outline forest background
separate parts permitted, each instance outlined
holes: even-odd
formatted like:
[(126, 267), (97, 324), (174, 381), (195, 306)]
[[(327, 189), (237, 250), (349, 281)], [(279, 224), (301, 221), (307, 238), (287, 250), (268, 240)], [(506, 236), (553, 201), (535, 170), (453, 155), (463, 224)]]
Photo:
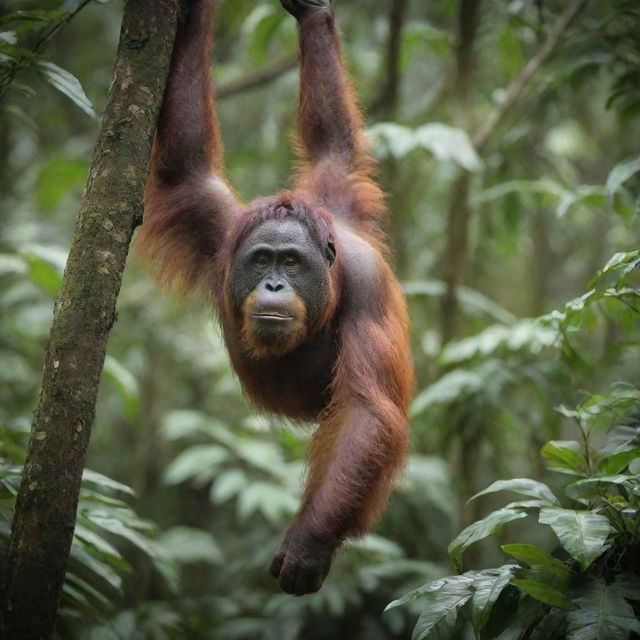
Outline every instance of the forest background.
[[(308, 433), (254, 414), (239, 389), (209, 309), (160, 294), (133, 256), (129, 261), (108, 348), (72, 553), (58, 623), (60, 638), (384, 639), (410, 637), (420, 614), (416, 638), (545, 638), (555, 628), (579, 638), (627, 638), (638, 632), (638, 556), (640, 435), (633, 417), (639, 402), (638, 198), (640, 194), (640, 10), (633, 1), (584, 2), (469, 0), (355, 0), (336, 3), (347, 59), (362, 102), (392, 215), (389, 227), (398, 273), (408, 297), (418, 384), (411, 411), (411, 457), (405, 474), (374, 534), (347, 545), (319, 594), (299, 599), (282, 594), (265, 569), (298, 502)], [(119, 2), (0, 1), (0, 535), (7, 540), (42, 370), (45, 344), (113, 66), (123, 4)], [(297, 90), (295, 23), (274, 0), (220, 0), (215, 32), (215, 75), (229, 178), (245, 200), (288, 185)], [(505, 501), (493, 496), (467, 501), (498, 479), (533, 478), (533, 482), (501, 485), (542, 501), (508, 508), (487, 521), (481, 519)], [(431, 582), (464, 570), (488, 570), (499, 565), (511, 567), (483, 574), (503, 581), (489, 607), (469, 598), (483, 592), (474, 576)], [(571, 526), (549, 522), (557, 505), (546, 491), (560, 495), (563, 507), (596, 542), (576, 549)], [(502, 629), (488, 624), (492, 606), (518, 612), (519, 627), (504, 612)], [(555, 554), (570, 571), (559, 580), (550, 555), (531, 561), (532, 548)], [(414, 600), (383, 613), (386, 604), (427, 583)], [(609, 605), (593, 632), (588, 613)]]

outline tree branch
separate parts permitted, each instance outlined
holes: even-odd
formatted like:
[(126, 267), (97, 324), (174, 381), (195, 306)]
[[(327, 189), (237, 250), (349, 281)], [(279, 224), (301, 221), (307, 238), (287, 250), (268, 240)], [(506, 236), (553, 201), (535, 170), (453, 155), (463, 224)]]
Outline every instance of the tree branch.
[(296, 67), (298, 63), (298, 58), (296, 54), (278, 61), (269, 67), (262, 68), (257, 71), (238, 79), (229, 81), (219, 86), (216, 92), (218, 99), (229, 97), (264, 85), (276, 79), (280, 76)]
[[(464, 282), (466, 267), (468, 236), (468, 226), (471, 215), (468, 202), (470, 175), (464, 171), (454, 183), (448, 212), (447, 243), (443, 259), (443, 278), (446, 284), (446, 291), (442, 302), (441, 328), (443, 343), (456, 336), (459, 319), (459, 312), (456, 292), (458, 286)], [(546, 39), (535, 54), (509, 84), (505, 100), (493, 111), (473, 138), (474, 147), (480, 153), (535, 75), (551, 54), (573, 20), (584, 7), (588, 0), (575, 0), (558, 20)], [(458, 72), (471, 68), (469, 64), (463, 64), (462, 57), (467, 48), (461, 44), (458, 48)], [(459, 17), (462, 18), (465, 3), (475, 4), (475, 0), (461, 0)], [(460, 24), (461, 37), (472, 32), (464, 30)], [(458, 85), (468, 90), (468, 80)]]
[(113, 79), (84, 194), (47, 345), (42, 386), (34, 418), (23, 478), (19, 491), (4, 570), (1, 636), (7, 640), (46, 640), (53, 634), (55, 618), (74, 530), (81, 477), (95, 411), (95, 404), (108, 335), (116, 316), (115, 308), (132, 232), (142, 215), (142, 197), (153, 136), (166, 80), (175, 33), (176, 0), (126, 0)]
[(490, 137), (495, 131), (523, 92), (526, 87), (537, 72), (550, 55), (571, 23), (586, 4), (588, 0), (575, 0), (560, 18), (538, 51), (511, 82), (508, 87), (506, 96), (504, 100), (485, 121), (483, 125), (473, 138), (473, 144), (478, 151), (482, 150)]

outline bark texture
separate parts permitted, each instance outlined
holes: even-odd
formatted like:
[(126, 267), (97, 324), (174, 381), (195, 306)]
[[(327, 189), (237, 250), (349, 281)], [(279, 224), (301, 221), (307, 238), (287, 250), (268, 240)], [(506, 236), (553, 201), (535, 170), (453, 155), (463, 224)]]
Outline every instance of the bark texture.
[(51, 638), (73, 534), (82, 472), (95, 411), (95, 404), (109, 332), (116, 318), (116, 303), (132, 233), (142, 216), (142, 197), (153, 136), (167, 76), (175, 34), (176, 0), (128, 0), (125, 6), (119, 46), (105, 113), (96, 145), (48, 341), (40, 396), (37, 406), (3, 574), (2, 625), (3, 640), (43, 640)]

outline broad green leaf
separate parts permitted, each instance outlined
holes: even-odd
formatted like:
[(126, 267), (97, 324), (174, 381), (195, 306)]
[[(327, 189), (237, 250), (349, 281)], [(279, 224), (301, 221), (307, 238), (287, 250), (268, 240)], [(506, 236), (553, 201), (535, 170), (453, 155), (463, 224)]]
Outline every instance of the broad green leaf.
[(528, 515), (526, 510), (521, 508), (513, 508), (508, 506), (491, 513), (483, 519), (473, 523), (464, 529), (450, 544), (448, 548), (449, 557), (455, 568), (459, 571), (462, 566), (462, 556), (465, 550), (474, 543), (487, 537), (493, 533), (501, 526), (509, 522), (526, 517)]
[(495, 352), (506, 350), (512, 352), (526, 351), (536, 354), (558, 342), (559, 334), (557, 330), (547, 327), (536, 321), (526, 320), (521, 320), (508, 325), (496, 325), (488, 327), (476, 335), (449, 343), (445, 347), (440, 357), (441, 363), (446, 364), (458, 363), (477, 357), (486, 358), (491, 355), (501, 356)]
[(538, 600), (545, 603), (562, 609), (573, 610), (578, 609), (577, 605), (570, 600), (559, 590), (547, 583), (530, 579), (513, 578), (510, 583), (524, 592)]
[(272, 524), (277, 525), (283, 521), (286, 517), (294, 514), (298, 507), (298, 500), (281, 486), (265, 482), (253, 482), (239, 495), (238, 506), (238, 512), (240, 519), (245, 520), (259, 511)]
[(453, 576), (439, 579), (426, 584), (411, 591), (406, 594), (401, 598), (393, 601), (385, 607), (385, 611), (401, 606), (428, 594), (439, 590), (449, 583), (457, 584), (458, 588), (471, 590), (473, 579), (463, 574), (464, 575)]
[(410, 414), (415, 417), (431, 406), (450, 402), (458, 398), (469, 396), (482, 390), (486, 382), (483, 376), (475, 370), (461, 369), (455, 369), (440, 378), (417, 395), (410, 406)]
[(27, 263), (31, 280), (52, 296), (57, 295), (60, 286), (67, 257), (67, 251), (61, 248), (36, 244), (28, 244), (20, 249), (20, 254)]
[(417, 148), (422, 148), (431, 152), (440, 161), (452, 161), (469, 171), (478, 171), (481, 166), (481, 161), (474, 148), (467, 134), (462, 130), (440, 123), (430, 123), (419, 127), (415, 129), (389, 122), (383, 122), (372, 126), (368, 131), (380, 155), (391, 155), (397, 158), (402, 158)]
[(614, 474), (620, 471), (636, 458), (640, 456), (640, 428), (636, 426), (618, 425), (609, 431), (600, 450), (600, 467), (604, 474)]
[(135, 376), (120, 362), (108, 354), (105, 359), (103, 371), (105, 376), (117, 390), (123, 401), (126, 417), (131, 420), (135, 420), (138, 414), (139, 406), (139, 393), (138, 382)]
[(175, 410), (167, 413), (162, 422), (162, 435), (169, 440), (177, 440), (183, 438), (187, 438), (207, 436), (218, 442), (231, 447), (235, 446), (237, 439), (233, 433), (229, 430), (223, 422), (201, 411), (191, 410)]
[(607, 178), (606, 187), (607, 196), (611, 199), (623, 183), (640, 171), (640, 156), (626, 160), (616, 165)]
[(151, 539), (137, 530), (128, 525), (128, 523), (116, 517), (109, 517), (109, 515), (94, 511), (86, 514), (87, 518), (96, 525), (113, 535), (122, 537), (130, 542), (143, 552), (151, 556), (155, 555), (155, 550)]
[(412, 635), (412, 640), (422, 640), (427, 637), (432, 630), (451, 613), (464, 604), (472, 597), (472, 592), (468, 586), (458, 582), (450, 581), (445, 584), (440, 590), (425, 594), (425, 606), (417, 622)]
[(504, 589), (508, 584), (513, 575), (516, 565), (505, 565), (498, 568), (485, 570), (478, 572), (469, 572), (464, 574), (473, 578), (472, 615), (473, 625), (477, 633), (483, 628), (489, 617), (493, 606)]
[(96, 114), (90, 101), (86, 95), (79, 81), (68, 71), (50, 62), (42, 61), (38, 63), (38, 67), (49, 83), (69, 98), (86, 113), (92, 118), (96, 118)]
[(211, 564), (221, 564), (224, 560), (223, 554), (211, 533), (202, 530), (184, 526), (176, 526), (162, 533), (158, 540), (159, 546), (164, 550), (182, 563), (192, 563), (201, 562)]
[(83, 482), (90, 483), (97, 487), (110, 489), (117, 492), (124, 493), (135, 497), (135, 493), (133, 489), (126, 485), (97, 472), (87, 469), (83, 470), (82, 478)]
[(231, 469), (229, 470), (224, 470), (219, 473), (211, 487), (210, 494), (210, 499), (217, 504), (221, 504), (241, 493), (249, 484), (249, 479), (244, 471), (240, 469)]
[(412, 640), (422, 640), (443, 620), (453, 611), (467, 602), (473, 596), (473, 579), (463, 575), (445, 578), (428, 584), (407, 594), (402, 598), (391, 603), (386, 607), (385, 611), (406, 603), (418, 598), (422, 598), (424, 607), (413, 633)]
[(76, 523), (76, 527), (74, 533), (74, 543), (82, 546), (86, 552), (98, 560), (112, 566), (115, 570), (130, 572), (132, 568), (128, 561), (124, 559), (117, 549), (110, 544), (102, 537), (80, 523)]
[(404, 157), (416, 148), (414, 132), (411, 128), (391, 122), (384, 122), (376, 124), (368, 129), (367, 133), (371, 137), (378, 156), (391, 156), (400, 159)]
[(72, 572), (67, 571), (65, 575), (65, 585), (72, 583), (97, 601), (109, 608), (113, 604), (110, 600), (91, 585)]
[(547, 462), (549, 468), (566, 473), (577, 475), (584, 475), (588, 467), (586, 460), (580, 452), (580, 446), (577, 442), (571, 441), (550, 441), (543, 446), (541, 450), (541, 454)]
[(624, 580), (616, 579), (613, 583), (607, 584), (602, 580), (591, 580), (581, 587), (576, 602), (581, 607), (567, 616), (568, 630), (567, 640), (628, 640), (632, 631), (640, 635), (640, 623), (635, 614), (633, 608), (624, 598), (632, 596), (636, 600), (640, 591), (637, 584), (633, 595), (628, 592), (624, 585)]
[(633, 486), (640, 486), (640, 480), (630, 475), (619, 474), (617, 475), (612, 475), (588, 478), (569, 484), (565, 490), (567, 496), (575, 500), (587, 503), (595, 497), (603, 495), (607, 493), (607, 487), (611, 485), (621, 485), (630, 490)]
[(560, 541), (564, 549), (585, 569), (608, 548), (607, 539), (612, 530), (607, 517), (587, 511), (580, 511), (556, 508), (544, 508), (540, 510), (539, 522), (550, 526)]
[(184, 451), (169, 464), (165, 470), (163, 477), (165, 484), (172, 485), (178, 484), (187, 480), (192, 480), (201, 485), (205, 484), (213, 478), (218, 467), (229, 458), (229, 451), (220, 445), (195, 445)]
[(430, 123), (418, 127), (415, 132), (416, 144), (430, 151), (440, 160), (450, 160), (469, 171), (474, 172), (481, 168), (482, 163), (466, 132), (462, 130), (440, 123)]
[(608, 475), (617, 473), (625, 468), (633, 461), (640, 457), (640, 447), (633, 449), (623, 451), (607, 456), (601, 460), (600, 467), (603, 473)]
[(114, 589), (119, 592), (122, 590), (122, 579), (110, 565), (98, 560), (87, 552), (81, 545), (72, 545), (70, 555), (76, 561), (86, 570), (90, 571), (110, 585)]
[(530, 479), (522, 478), (517, 478), (508, 480), (499, 480), (492, 483), (489, 487), (473, 496), (469, 500), (473, 500), (481, 496), (501, 491), (511, 491), (519, 494), (536, 498), (541, 500), (551, 505), (559, 505), (560, 503), (551, 490), (547, 485)]
[(547, 582), (556, 587), (564, 588), (572, 572), (570, 568), (564, 563), (537, 546), (528, 544), (508, 544), (501, 547), (504, 552), (514, 557), (520, 562), (524, 564), (529, 565), (536, 575), (541, 577)]

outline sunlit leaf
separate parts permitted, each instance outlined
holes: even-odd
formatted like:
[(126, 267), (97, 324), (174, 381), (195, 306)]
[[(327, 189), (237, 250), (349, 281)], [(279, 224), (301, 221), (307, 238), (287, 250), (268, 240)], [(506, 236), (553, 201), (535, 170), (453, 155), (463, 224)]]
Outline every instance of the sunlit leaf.
[(92, 484), (99, 488), (107, 488), (114, 491), (131, 495), (136, 495), (133, 489), (126, 485), (97, 472), (85, 468), (82, 475), (83, 482)]
[(606, 187), (607, 196), (611, 199), (624, 182), (640, 171), (640, 156), (626, 160), (616, 165), (607, 178)]
[(505, 565), (495, 569), (488, 569), (478, 572), (468, 572), (464, 575), (473, 575), (472, 615), (473, 625), (476, 630), (481, 630), (489, 618), (492, 608), (504, 589), (509, 583), (516, 565)]
[(176, 526), (162, 533), (158, 539), (158, 544), (176, 559), (183, 563), (192, 563), (201, 562), (213, 564), (219, 564), (224, 561), (224, 557), (212, 534), (206, 531), (186, 526)]
[(85, 93), (79, 81), (68, 71), (51, 62), (42, 61), (37, 64), (39, 69), (43, 74), (49, 83), (69, 98), (86, 113), (92, 118), (96, 117), (93, 107)]
[(525, 478), (517, 478), (513, 479), (496, 481), (484, 490), (474, 495), (470, 500), (473, 500), (481, 496), (501, 491), (511, 491), (523, 495), (539, 499), (551, 505), (559, 505), (559, 502), (549, 487), (543, 483)]
[(515, 508), (507, 506), (491, 513), (486, 517), (467, 526), (449, 545), (448, 550), (449, 556), (456, 569), (460, 570), (462, 563), (462, 557), (465, 550), (473, 544), (489, 536), (497, 530), (501, 526), (509, 522), (526, 517), (528, 514), (526, 510), (521, 508)]
[(167, 466), (163, 475), (164, 482), (169, 485), (178, 484), (190, 479), (201, 485), (206, 483), (213, 478), (219, 465), (229, 458), (229, 451), (220, 445), (194, 445), (184, 451)]
[(584, 475), (587, 469), (587, 462), (581, 452), (580, 446), (577, 442), (571, 441), (551, 441), (542, 446), (541, 453), (550, 468), (559, 471), (576, 475)]
[(629, 475), (616, 475), (600, 476), (585, 479), (569, 484), (565, 490), (567, 496), (575, 500), (583, 501), (587, 503), (595, 497), (604, 494), (610, 485), (623, 486), (630, 490), (635, 486), (640, 487), (640, 479)]
[(607, 539), (612, 530), (607, 517), (588, 511), (580, 511), (568, 509), (552, 508), (544, 508), (540, 510), (539, 522), (550, 526), (560, 541), (564, 549), (585, 569), (608, 548)]

